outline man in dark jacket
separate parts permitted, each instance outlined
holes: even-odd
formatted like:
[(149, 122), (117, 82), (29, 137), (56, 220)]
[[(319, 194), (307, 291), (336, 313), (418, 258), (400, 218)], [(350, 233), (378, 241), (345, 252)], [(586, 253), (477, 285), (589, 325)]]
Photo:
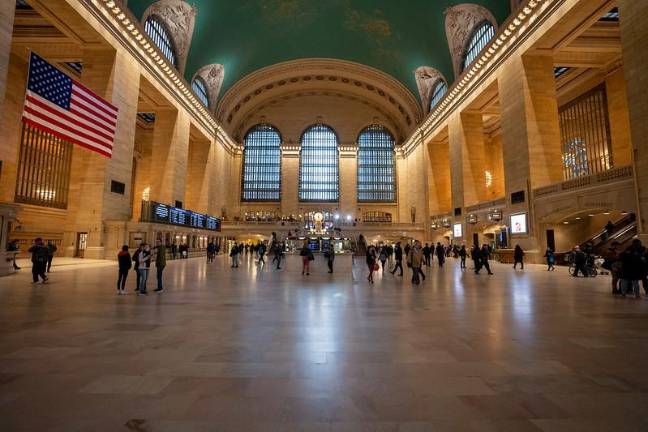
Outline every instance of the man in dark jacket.
[(117, 283), (118, 295), (126, 294), (125, 289), (125, 285), (127, 277), (129, 271), (132, 266), (132, 259), (129, 253), (129, 249), (127, 245), (123, 245), (121, 250), (118, 254), (118, 260), (119, 268), (118, 279)]
[(32, 255), (31, 259), (32, 263), (32, 270), (33, 280), (32, 284), (37, 284), (39, 281), (39, 276), (42, 280), (42, 283), (46, 283), (48, 279), (46, 275), (45, 275), (48, 258), (48, 249), (44, 244), (42, 238), (36, 238), (33, 244), (28, 251)]
[(438, 261), (440, 267), (443, 267), (443, 265), (445, 261), (445, 250), (443, 246), (442, 246), (440, 242), (437, 242), (436, 250), (435, 250)]
[(487, 271), (489, 275), (493, 274), (490, 268), (489, 263), (490, 253), (490, 249), (489, 245), (485, 244), (484, 244), (481, 249), (480, 254), (480, 270), (483, 266)]
[(586, 253), (581, 250), (579, 246), (575, 246), (575, 247), (572, 253), (572, 259), (574, 263), (575, 267), (573, 277), (578, 277), (578, 273), (581, 272), (585, 278), (587, 274), (585, 267), (586, 261), (587, 261), (587, 257)]
[(422, 250), (423, 252), (425, 264), (426, 266), (430, 266), (431, 265), (431, 261), (432, 249), (429, 245), (430, 244), (426, 243)]
[(471, 259), (473, 260), (474, 268), (475, 273), (478, 274), (481, 269), (481, 250), (476, 243), (472, 248), (471, 251)]
[(640, 240), (635, 238), (630, 246), (620, 255), (621, 267), (621, 293), (624, 298), (630, 289), (634, 292), (635, 298), (640, 298), (639, 282), (642, 278), (644, 273), (644, 258), (643, 247)]
[(402, 264), (403, 254), (403, 250), (401, 247), (401, 243), (397, 242), (394, 249), (395, 265), (391, 273), (395, 274), (396, 270), (400, 268), (400, 271), (399, 276), (403, 276), (403, 269)]
[(57, 249), (56, 245), (54, 245), (52, 241), (48, 241), (47, 247), (48, 251), (47, 264), (47, 273), (49, 273), (54, 255), (56, 253)]
[(160, 293), (164, 290), (162, 281), (163, 277), (163, 272), (166, 265), (166, 246), (159, 240), (156, 241), (156, 246), (154, 249), (155, 257), (155, 261), (157, 277), (157, 287), (154, 292)]

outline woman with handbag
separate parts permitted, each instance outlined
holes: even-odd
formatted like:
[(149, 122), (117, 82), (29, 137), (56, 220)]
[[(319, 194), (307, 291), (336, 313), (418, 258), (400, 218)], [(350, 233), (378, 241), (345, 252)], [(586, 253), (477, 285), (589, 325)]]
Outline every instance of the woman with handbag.
[(367, 279), (370, 283), (374, 283), (373, 277), (373, 273), (379, 269), (378, 265), (376, 261), (376, 250), (374, 246), (370, 246), (367, 248), (366, 259), (367, 265), (369, 270), (369, 274)]

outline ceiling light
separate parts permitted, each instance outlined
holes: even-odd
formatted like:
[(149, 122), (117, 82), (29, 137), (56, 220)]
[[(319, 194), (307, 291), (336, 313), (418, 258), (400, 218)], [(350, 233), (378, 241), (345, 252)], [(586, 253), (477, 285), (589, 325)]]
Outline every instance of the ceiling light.
[(596, 215), (592, 214), (588, 214), (589, 217), (593, 217)]
[(569, 224), (569, 222), (568, 221), (564, 221), (563, 224)]

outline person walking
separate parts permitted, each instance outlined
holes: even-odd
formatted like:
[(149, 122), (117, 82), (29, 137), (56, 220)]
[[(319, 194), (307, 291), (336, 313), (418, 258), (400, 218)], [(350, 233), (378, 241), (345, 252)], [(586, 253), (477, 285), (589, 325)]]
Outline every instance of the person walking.
[(327, 259), (328, 273), (333, 273), (333, 269), (335, 257), (335, 250), (334, 246), (331, 242), (325, 254), (325, 258)]
[(261, 264), (265, 264), (264, 257), (266, 251), (266, 247), (264, 243), (259, 243), (257, 251), (258, 251), (258, 263)]
[(312, 252), (308, 246), (308, 242), (304, 241), (302, 248), (300, 251), (300, 255), (302, 259), (302, 275), (309, 275), (310, 262), (314, 260), (314, 257)]
[(640, 299), (640, 292), (639, 281), (642, 279), (644, 262), (643, 261), (643, 253), (641, 242), (638, 238), (635, 238), (627, 249), (622, 252), (620, 256), (621, 264), (621, 293), (622, 297), (626, 297), (628, 291), (632, 290), (636, 299)]
[(281, 262), (284, 255), (284, 248), (283, 243), (276, 241), (274, 245), (274, 254), (273, 263), (275, 260), (277, 264), (276, 267), (277, 270), (281, 269)]
[(125, 288), (125, 284), (127, 279), (128, 273), (132, 266), (132, 259), (129, 252), (129, 248), (127, 245), (123, 245), (117, 257), (118, 261), (119, 268), (117, 285), (118, 295), (122, 295), (126, 294)]
[(404, 247), (404, 255), (406, 259), (409, 254), (409, 250), (410, 252), (411, 247), (409, 243), (406, 243)]
[(237, 268), (239, 267), (238, 256), (240, 252), (240, 250), (238, 246), (235, 242), (230, 251), (230, 256), (232, 260), (231, 268)]
[(412, 276), (412, 283), (417, 285), (421, 283), (420, 276), (425, 280), (425, 274), (423, 273), (421, 268), (424, 262), (424, 255), (421, 247), (421, 243), (417, 240), (414, 244), (409, 253), (407, 258), (409, 267), (410, 265), (413, 273)]
[(176, 260), (178, 249), (176, 242), (174, 241), (171, 246), (171, 252), (173, 261), (174, 260)]
[(487, 271), (489, 275), (493, 275), (489, 265), (490, 251), (490, 247), (486, 244), (484, 244), (481, 249), (479, 254), (480, 260), (479, 270), (474, 271), (478, 274), (482, 267), (486, 268)]
[(403, 269), (402, 265), (403, 255), (403, 250), (401, 246), (400, 242), (397, 242), (394, 249), (394, 253), (395, 265), (391, 273), (395, 274), (396, 270), (400, 268), (400, 271), (399, 276), (403, 276)]
[(160, 240), (156, 240), (156, 247), (154, 248), (155, 256), (155, 261), (157, 281), (157, 287), (153, 292), (160, 293), (164, 291), (163, 284), (163, 272), (166, 265), (166, 245), (162, 244)]
[(524, 257), (525, 253), (519, 245), (516, 245), (514, 249), (514, 261), (513, 270), (517, 269), (518, 262), (521, 266), (521, 270), (524, 270)]
[(369, 273), (367, 279), (370, 283), (374, 284), (373, 274), (376, 270), (377, 272), (376, 251), (375, 247), (372, 245), (367, 248), (366, 257), (366, 262), (368, 267)]
[(133, 266), (134, 270), (136, 274), (136, 287), (134, 291), (139, 292), (140, 283), (139, 260), (140, 254), (141, 254), (143, 250), (145, 245), (144, 243), (140, 243), (140, 244), (135, 252), (132, 256)]
[(549, 247), (548, 247), (545, 252), (544, 257), (546, 258), (547, 266), (547, 271), (554, 271), (555, 269), (554, 265), (555, 263), (555, 255), (553, 250)]
[(426, 243), (422, 250), (424, 257), (424, 259), (425, 265), (429, 267), (431, 265), (431, 261), (432, 249), (429, 245), (430, 244)]
[(459, 249), (457, 253), (460, 258), (460, 268), (463, 270), (467, 269), (466, 268), (466, 261), (467, 253), (465, 245), (462, 245), (460, 249)]
[(574, 267), (573, 277), (578, 277), (578, 272), (582, 273), (583, 277), (587, 277), (587, 273), (585, 267), (587, 259), (587, 255), (582, 251), (578, 245), (573, 248), (574, 249), (572, 253), (572, 258), (575, 268)]
[(43, 283), (47, 283), (48, 277), (45, 275), (48, 258), (48, 250), (41, 237), (35, 239), (34, 243), (28, 251), (31, 255), (33, 284), (39, 283), (39, 276)]
[(471, 250), (471, 259), (473, 260), (474, 270), (477, 275), (481, 269), (481, 250), (477, 244), (474, 244)]
[(139, 266), (139, 288), (138, 295), (148, 295), (147, 290), (147, 283), (149, 271), (151, 263), (151, 252), (149, 244), (144, 244), (143, 248), (140, 252), (138, 258)]
[(614, 296), (622, 294), (619, 288), (620, 271), (621, 269), (620, 254), (618, 249), (620, 244), (616, 241), (614, 241), (605, 253), (604, 260), (602, 267), (610, 272), (611, 276), (612, 295)]
[(435, 251), (437, 256), (438, 264), (439, 262), (439, 267), (443, 267), (445, 260), (446, 255), (445, 254), (445, 249), (441, 244), (440, 242), (437, 242), (436, 250)]
[(48, 250), (47, 265), (47, 273), (50, 273), (51, 266), (55, 252), (57, 251), (57, 247), (52, 241), (48, 241), (47, 246), (46, 246)]
[(207, 262), (210, 263), (214, 261), (215, 253), (215, 245), (211, 242), (209, 242), (207, 246)]
[(13, 269), (15, 270), (19, 270), (22, 268), (17, 265), (16, 261), (16, 257), (19, 251), (18, 240), (14, 239), (14, 240), (10, 241), (7, 246), (7, 250), (8, 252), (12, 252)]
[(382, 247), (381, 247), (378, 258), (381, 263), (381, 271), (383, 275), (386, 266), (387, 256), (386, 247), (384, 246)]

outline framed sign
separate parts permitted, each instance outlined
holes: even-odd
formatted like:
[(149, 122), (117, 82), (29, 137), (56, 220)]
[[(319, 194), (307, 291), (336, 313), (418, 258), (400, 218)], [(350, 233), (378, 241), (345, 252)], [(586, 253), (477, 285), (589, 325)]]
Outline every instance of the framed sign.
[(527, 213), (520, 213), (518, 214), (513, 214), (510, 216), (511, 222), (510, 224), (511, 228), (511, 234), (528, 234), (527, 219)]
[(461, 238), (463, 235), (463, 228), (461, 223), (455, 223), (453, 227), (453, 236), (456, 238)]

